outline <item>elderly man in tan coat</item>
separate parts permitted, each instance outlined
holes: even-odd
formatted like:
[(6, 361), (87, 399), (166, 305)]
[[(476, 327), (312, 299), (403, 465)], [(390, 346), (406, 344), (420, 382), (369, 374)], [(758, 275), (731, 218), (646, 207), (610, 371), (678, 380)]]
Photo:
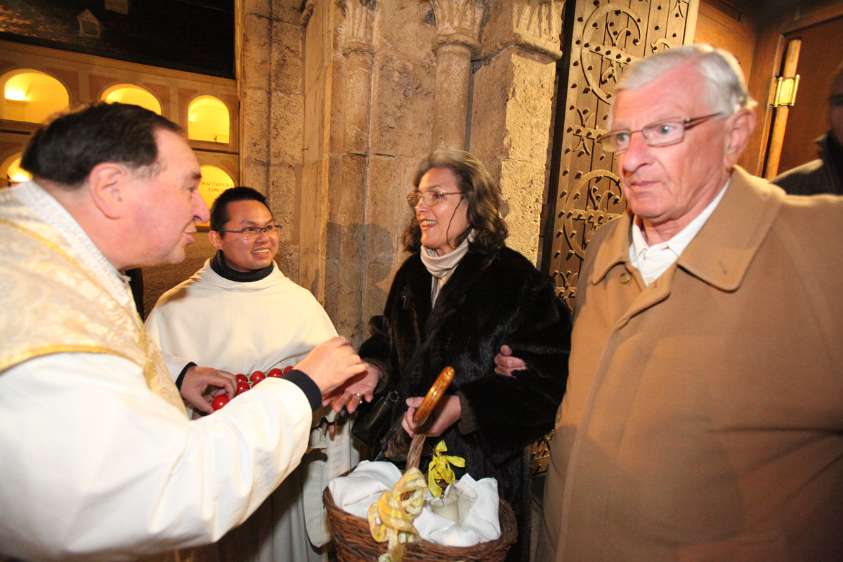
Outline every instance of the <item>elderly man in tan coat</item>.
[(629, 213), (605, 227), (592, 239), (579, 280), (569, 382), (557, 419), (546, 488), (538, 560), (560, 562), (843, 561), (843, 347), (838, 340), (843, 330), (843, 199), (826, 196), (796, 198), (735, 166), (755, 124), (752, 106), (736, 61), (727, 53), (703, 46), (677, 48), (632, 64), (618, 86), (609, 133), (601, 139), (604, 148), (615, 152)]

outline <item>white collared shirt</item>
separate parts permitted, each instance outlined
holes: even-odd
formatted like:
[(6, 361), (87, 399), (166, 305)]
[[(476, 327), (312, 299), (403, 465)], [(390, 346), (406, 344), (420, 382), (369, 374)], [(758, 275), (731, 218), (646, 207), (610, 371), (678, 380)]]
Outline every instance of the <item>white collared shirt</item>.
[(640, 227), (636, 216), (632, 222), (631, 242), (629, 252), (629, 257), (631, 265), (639, 270), (644, 281), (648, 286), (661, 276), (679, 257), (685, 249), (697, 235), (720, 202), (729, 186), (730, 180), (728, 180), (716, 197), (685, 227), (669, 240), (649, 246)]

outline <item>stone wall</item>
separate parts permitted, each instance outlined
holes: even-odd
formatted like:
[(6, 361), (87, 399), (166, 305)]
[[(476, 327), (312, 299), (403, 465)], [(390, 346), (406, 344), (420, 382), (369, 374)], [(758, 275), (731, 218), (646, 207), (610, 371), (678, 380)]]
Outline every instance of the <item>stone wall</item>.
[(560, 42), (563, 2), (511, 0), (499, 0), (490, 14), (482, 35), (482, 54), (474, 74), (474, 91), (471, 120), (471, 150), (488, 165), (499, 182), (509, 206), (509, 213), (506, 217), (510, 232), (508, 244), (538, 265), (542, 207), (549, 170), (553, 107), (556, 84), (556, 61), (561, 57)]
[(365, 336), (366, 319), (382, 310), (393, 274), (406, 257), (400, 237), (412, 214), (405, 201), (419, 160), (438, 145), (471, 149), (486, 162), (500, 182), (509, 205), (510, 244), (536, 262), (538, 257), (541, 205), (546, 183), (556, 60), (559, 55), (562, 2), (545, 0), (309, 0), (303, 4), (295, 0), (242, 0), (238, 5), (238, 83), (241, 101), (241, 175), (243, 182), (267, 193), (273, 210), (283, 225), (280, 264), (288, 276), (311, 290), (325, 306), (340, 332), (358, 342)]
[(304, 112), (303, 30), (299, 0), (239, 0), (237, 6), (237, 75), (241, 109), (241, 148), (240, 155), (241, 183), (255, 188), (267, 195), (273, 213), (283, 227), (278, 262), (283, 271), (293, 279), (299, 278), (300, 246), (299, 227), (302, 217), (299, 208), (300, 189), (303, 161), (302, 157)]

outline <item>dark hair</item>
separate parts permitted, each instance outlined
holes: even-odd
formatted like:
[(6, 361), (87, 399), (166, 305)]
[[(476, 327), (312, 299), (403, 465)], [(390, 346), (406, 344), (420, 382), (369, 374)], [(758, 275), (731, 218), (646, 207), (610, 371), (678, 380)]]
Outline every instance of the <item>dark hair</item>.
[[(458, 186), (468, 204), (468, 216), (469, 228), (456, 240), (460, 243), (468, 236), (469, 230), (473, 229), (474, 237), (471, 246), (489, 252), (499, 249), (503, 245), (508, 233), (507, 226), (502, 216), (504, 204), (500, 188), (481, 161), (468, 152), (454, 149), (439, 149), (427, 156), (420, 164), (416, 172), (413, 185), (417, 190), (423, 176), (432, 168), (446, 168), (452, 171), (457, 178)], [(414, 252), (419, 250), (421, 243), (421, 230), (414, 214), (403, 234), (403, 242), (406, 250)]]
[(84, 183), (93, 168), (102, 162), (118, 162), (135, 169), (154, 164), (158, 158), (155, 131), (161, 129), (181, 133), (182, 129), (178, 125), (159, 115), (138, 106), (118, 103), (110, 104), (99, 102), (59, 116), (38, 130), (30, 140), (21, 161), (21, 166), (34, 176), (46, 179), (68, 187), (77, 187)]
[(216, 199), (212, 205), (210, 211), (210, 229), (218, 232), (224, 236), (224, 225), (229, 221), (230, 217), (228, 213), (228, 204), (236, 201), (253, 200), (262, 203), (271, 212), (265, 196), (253, 188), (245, 186), (236, 186), (223, 191)]

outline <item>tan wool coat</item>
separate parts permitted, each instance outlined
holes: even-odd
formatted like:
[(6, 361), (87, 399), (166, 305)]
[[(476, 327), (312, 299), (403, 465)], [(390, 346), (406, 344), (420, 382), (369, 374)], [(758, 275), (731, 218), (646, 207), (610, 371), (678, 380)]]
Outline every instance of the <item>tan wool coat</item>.
[(569, 562), (672, 561), (843, 561), (843, 346), (838, 339), (843, 332), (843, 197), (790, 197), (778, 188), (737, 168), (726, 194), (701, 231), (671, 268), (647, 288), (629, 263), (630, 215), (609, 224), (591, 241), (579, 282), (568, 386), (557, 420), (544, 501), (544, 521), (538, 559)]

